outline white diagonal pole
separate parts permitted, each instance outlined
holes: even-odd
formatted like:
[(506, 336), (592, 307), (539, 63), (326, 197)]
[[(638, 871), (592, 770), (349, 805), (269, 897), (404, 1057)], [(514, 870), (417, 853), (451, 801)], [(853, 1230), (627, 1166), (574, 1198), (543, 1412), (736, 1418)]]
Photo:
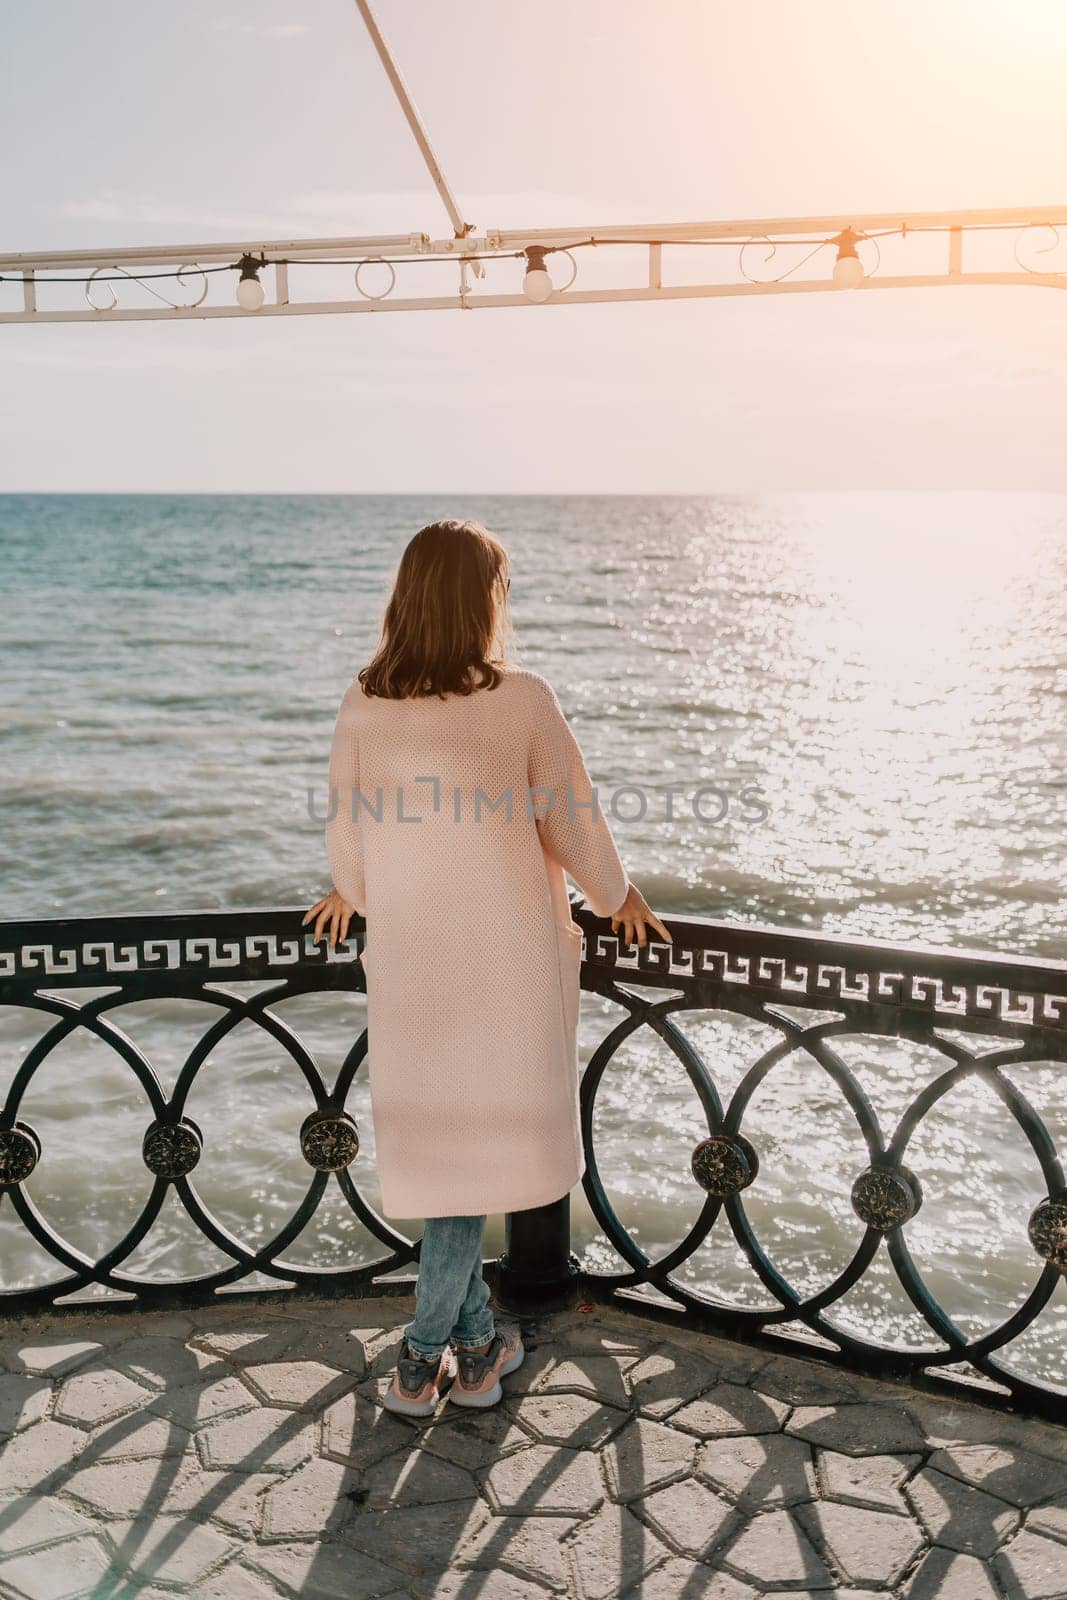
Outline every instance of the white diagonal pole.
[(464, 221), (435, 154), (424, 126), (370, 8), (369, 0), (354, 0), (356, 4), (439, 195), (447, 212), (457, 238), (465, 238), (472, 230), (472, 225)]

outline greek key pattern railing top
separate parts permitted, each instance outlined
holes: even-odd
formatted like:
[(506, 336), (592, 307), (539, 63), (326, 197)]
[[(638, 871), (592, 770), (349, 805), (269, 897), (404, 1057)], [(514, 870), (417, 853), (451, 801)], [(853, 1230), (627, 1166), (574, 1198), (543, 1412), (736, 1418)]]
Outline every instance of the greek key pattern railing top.
[(78, 918), (47, 925), (28, 923), (0, 924), (0, 999), (10, 1002), (21, 988), (103, 985), (141, 974), (187, 975), (208, 980), (269, 978), (298, 969), (350, 965), (356, 961), (365, 930), (362, 921), (353, 924), (348, 942), (336, 951), (314, 941), (311, 929), (302, 927), (299, 914), (270, 911), (262, 913), (193, 913), (161, 918), (136, 915), (96, 919)]
[[(625, 952), (602, 919), (597, 919), (577, 901), (575, 910), (586, 934), (586, 974), (590, 987), (606, 972), (646, 986), (661, 984), (688, 994), (733, 987), (809, 1008), (882, 1007), (937, 1016), (952, 1026), (996, 1032), (1026, 1029), (1067, 1032), (1067, 964), (952, 950), (923, 950), (807, 933), (685, 918), (671, 919), (673, 944), (653, 943), (644, 951)], [(159, 917), (141, 915), (0, 924), (0, 1001), (12, 1001), (20, 991), (70, 985), (84, 986), (158, 975), (214, 979), (266, 979), (299, 970), (345, 968), (356, 962), (366, 932), (363, 920), (354, 918), (347, 943), (334, 951), (315, 941), (296, 912), (270, 910), (262, 912), (208, 912)]]

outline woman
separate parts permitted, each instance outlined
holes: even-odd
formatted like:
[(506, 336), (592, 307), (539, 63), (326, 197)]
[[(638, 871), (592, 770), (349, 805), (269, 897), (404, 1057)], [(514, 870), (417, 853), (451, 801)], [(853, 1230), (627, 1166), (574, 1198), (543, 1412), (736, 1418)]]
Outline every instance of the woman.
[(519, 1329), (496, 1326), (481, 1269), (486, 1214), (541, 1206), (568, 1194), (584, 1167), (579, 1120), (577, 1041), (581, 932), (571, 915), (564, 874), (570, 872), (590, 906), (631, 944), (670, 936), (625, 873), (573, 735), (547, 680), (507, 661), (509, 564), (502, 545), (477, 523), (452, 520), (428, 525), (411, 540), (400, 561), (376, 653), (343, 696), (333, 735), (326, 847), (335, 889), (306, 912), (318, 939), (344, 940), (353, 913), (366, 917), (365, 968), (371, 1100), (383, 1210), (387, 1215), (424, 1218), (414, 1319), (407, 1327), (385, 1406), (408, 1415), (430, 1415), (446, 1389), (458, 1404), (486, 1408), (501, 1398), (500, 1377), (520, 1365), (524, 1352)]

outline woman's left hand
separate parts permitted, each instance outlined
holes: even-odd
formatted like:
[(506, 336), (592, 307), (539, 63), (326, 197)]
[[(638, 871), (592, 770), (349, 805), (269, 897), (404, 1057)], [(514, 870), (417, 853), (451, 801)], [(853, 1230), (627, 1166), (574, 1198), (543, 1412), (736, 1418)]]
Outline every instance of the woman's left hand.
[(355, 908), (334, 889), (322, 899), (310, 907), (303, 919), (304, 926), (314, 918), (314, 937), (317, 942), (322, 939), (324, 930), (328, 924), (330, 933), (329, 942), (336, 948), (340, 941), (347, 939), (349, 922), (355, 913)]

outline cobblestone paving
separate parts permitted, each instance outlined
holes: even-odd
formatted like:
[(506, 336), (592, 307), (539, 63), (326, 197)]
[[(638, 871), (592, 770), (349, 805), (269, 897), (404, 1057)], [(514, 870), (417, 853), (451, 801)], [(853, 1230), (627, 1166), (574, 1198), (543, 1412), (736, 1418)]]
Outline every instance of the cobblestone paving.
[(1048, 1600), (1067, 1595), (1067, 1430), (687, 1332), (683, 1333), (601, 1307), (525, 1323), (526, 1364), (504, 1380), (505, 1401), (483, 1414), (448, 1405), (426, 1423), (399, 1419), (380, 1407), (413, 1299), (382, 1299), (244, 1308), (232, 1304), (181, 1314), (79, 1316), (0, 1324), (0, 1595), (41, 1599), (192, 1595), (210, 1600), (305, 1596), (312, 1600), (542, 1600), (546, 1594), (589, 1600), (754, 1600), (754, 1596), (838, 1596), (842, 1600)]

